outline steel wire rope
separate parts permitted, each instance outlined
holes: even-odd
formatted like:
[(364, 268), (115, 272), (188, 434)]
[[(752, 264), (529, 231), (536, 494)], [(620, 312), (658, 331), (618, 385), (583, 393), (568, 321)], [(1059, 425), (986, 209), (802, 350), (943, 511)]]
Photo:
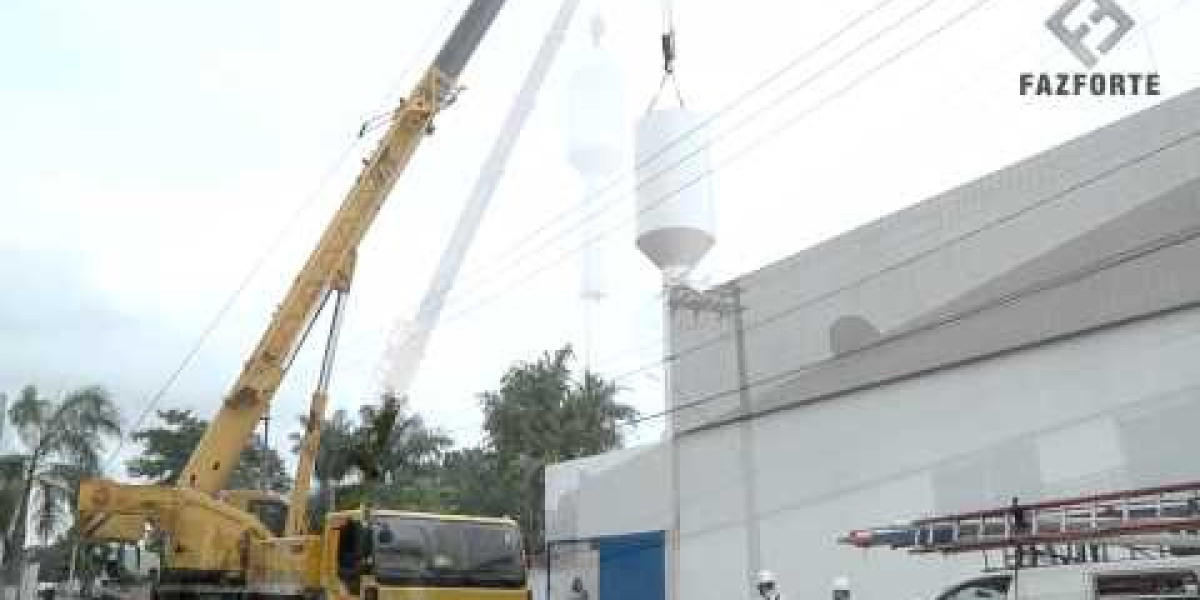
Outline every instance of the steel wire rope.
[[(748, 99), (757, 94), (823, 49), (840, 38), (852, 29), (896, 0), (883, 0), (857, 16), (848, 23), (792, 59), (787, 63), (769, 74), (690, 128), (675, 136), (634, 166), (634, 171), (646, 167), (666, 152), (702, 130), (725, 114), (740, 106)], [(510, 247), (500, 252), (501, 258), (514, 254), (554, 226), (579, 212), (579, 207), (571, 207), (549, 219)], [(631, 178), (628, 172), (615, 176), (594, 192), (589, 193), (588, 198), (592, 200), (603, 196)], [(493, 271), (493, 267), (488, 264), (468, 270), (463, 277), (467, 281), (485, 276)], [(667, 171), (682, 162), (667, 166)], [(571, 225), (571, 230), (581, 225)], [(931, 0), (928, 4), (939, 0)], [(585, 217), (585, 221), (592, 217)]]
[[(386, 104), (393, 106), (403, 100), (402, 95), (410, 91), (404, 87), (408, 82), (408, 78), (428, 54), (433, 45), (440, 37), (445, 38), (445, 25), (450, 16), (454, 15), (456, 6), (460, 14), (464, 8), (463, 0), (448, 0), (441, 15), (427, 34), (400, 74), (386, 88), (389, 94), (401, 94), (400, 98)], [(383, 107), (369, 115), (364, 121), (360, 131), (364, 133), (374, 130), (381, 123), (390, 121), (395, 113), (395, 108)]]
[[(922, 36), (915, 42), (905, 47), (853, 79), (850, 83), (823, 97), (819, 101), (770, 130), (738, 148), (723, 160), (661, 196), (638, 213), (652, 210), (711, 176), (717, 168), (731, 165), (744, 158), (763, 144), (787, 130), (859, 85), (880, 71), (962, 20), (993, 0), (978, 0), (971, 6), (940, 26)], [(448, 324), (458, 320), (492, 302), (509, 291), (561, 263), (578, 252), (587, 245), (610, 234), (615, 228), (611, 227), (599, 231), (578, 245), (563, 253), (508, 285), (452, 314), (442, 322)], [(629, 222), (625, 218), (617, 226), (623, 226)]]
[[(1059, 201), (1077, 191), (1162, 152), (1200, 137), (1200, 130), (1194, 130), (1172, 141), (1069, 186), (1019, 210), (980, 226), (950, 240), (810, 299), (795, 304), (743, 327), (743, 332), (761, 327), (790, 314), (921, 260), (947, 247), (954, 245), (997, 226), (1010, 222), (1046, 205)], [(957, 322), (967, 317), (1023, 298), (1029, 295), (1056, 288), (1141, 257), (1200, 238), (1200, 226), (1165, 235), (1134, 248), (1109, 255), (1084, 267), (984, 304), (878, 340), (845, 355), (856, 354), (912, 335)], [(780, 380), (826, 364), (830, 359), (822, 359), (738, 386), (703, 396), (676, 407), (627, 421), (631, 425), (661, 417)], [(668, 357), (665, 361), (674, 362), (686, 355), (728, 339), (731, 334), (724, 334)], [(660, 366), (662, 360), (649, 366)]]

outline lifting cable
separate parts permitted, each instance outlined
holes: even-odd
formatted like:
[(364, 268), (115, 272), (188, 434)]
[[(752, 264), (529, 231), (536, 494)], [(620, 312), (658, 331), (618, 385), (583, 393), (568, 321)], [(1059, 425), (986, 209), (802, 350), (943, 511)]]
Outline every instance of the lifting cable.
[(661, 48), (663, 60), (663, 74), (659, 85), (650, 102), (647, 112), (653, 111), (664, 88), (669, 80), (674, 88), (680, 109), (685, 106), (675, 71), (675, 60), (677, 55), (675, 40), (675, 33), (672, 0), (663, 0), (662, 12), (663, 20), (663, 32), (661, 36)]

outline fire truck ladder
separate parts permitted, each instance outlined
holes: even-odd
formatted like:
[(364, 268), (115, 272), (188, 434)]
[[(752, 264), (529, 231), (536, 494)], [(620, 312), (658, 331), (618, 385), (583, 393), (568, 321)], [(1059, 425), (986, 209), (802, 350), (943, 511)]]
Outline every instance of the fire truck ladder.
[(1015, 497), (1012, 504), (1002, 508), (927, 518), (890, 527), (856, 530), (838, 539), (840, 543), (862, 548), (881, 547), (904, 548), (914, 553), (950, 553), (1071, 543), (1114, 544), (1134, 544), (1200, 547), (1200, 537), (1194, 533), (1200, 529), (1200, 481), (1168, 486), (1129, 490), (1021, 505)]

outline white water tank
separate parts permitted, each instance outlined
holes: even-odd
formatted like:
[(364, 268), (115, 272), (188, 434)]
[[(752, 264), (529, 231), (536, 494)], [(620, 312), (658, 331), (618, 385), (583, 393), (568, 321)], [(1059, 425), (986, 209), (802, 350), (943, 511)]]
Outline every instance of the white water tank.
[(713, 206), (708, 138), (701, 115), (682, 108), (653, 110), (640, 119), (636, 127), (637, 203), (637, 244), (640, 250), (657, 265), (668, 282), (678, 283), (706, 254), (715, 242), (715, 222)]
[(592, 20), (592, 43), (585, 51), (579, 67), (569, 78), (566, 91), (566, 127), (568, 158), (584, 179), (594, 180), (612, 174), (622, 166), (621, 161), (627, 142), (627, 128), (623, 110), (622, 77), (618, 63), (602, 44), (605, 22), (598, 16)]

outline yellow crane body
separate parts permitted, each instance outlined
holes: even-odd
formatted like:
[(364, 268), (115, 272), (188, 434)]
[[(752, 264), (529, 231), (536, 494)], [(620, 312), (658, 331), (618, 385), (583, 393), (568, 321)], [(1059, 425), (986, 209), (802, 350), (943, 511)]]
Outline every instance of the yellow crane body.
[[(328, 393), (328, 383), (345, 296), (353, 276), (355, 253), (380, 209), (424, 137), (431, 132), (434, 117), (456, 98), (458, 77), (505, 0), (473, 0), (431, 65), (392, 116), (392, 121), (295, 279), (174, 485), (123, 484), (103, 479), (84, 480), (79, 490), (78, 523), (85, 540), (134, 542), (142, 539), (147, 526), (162, 538), (163, 557), (155, 597), (164, 600), (243, 600), (248, 597), (400, 599), (421, 598), (513, 600), (527, 596), (519, 532), (513, 521), (371, 510), (368, 515), (355, 511), (330, 514), (320, 532), (307, 531), (307, 499)], [(290, 503), (270, 492), (223, 489), (313, 323), (331, 296), (335, 296), (333, 323), (317, 387), (312, 398)], [(459, 541), (425, 545), (425, 554), (413, 555), (411, 544), (434, 538)]]

